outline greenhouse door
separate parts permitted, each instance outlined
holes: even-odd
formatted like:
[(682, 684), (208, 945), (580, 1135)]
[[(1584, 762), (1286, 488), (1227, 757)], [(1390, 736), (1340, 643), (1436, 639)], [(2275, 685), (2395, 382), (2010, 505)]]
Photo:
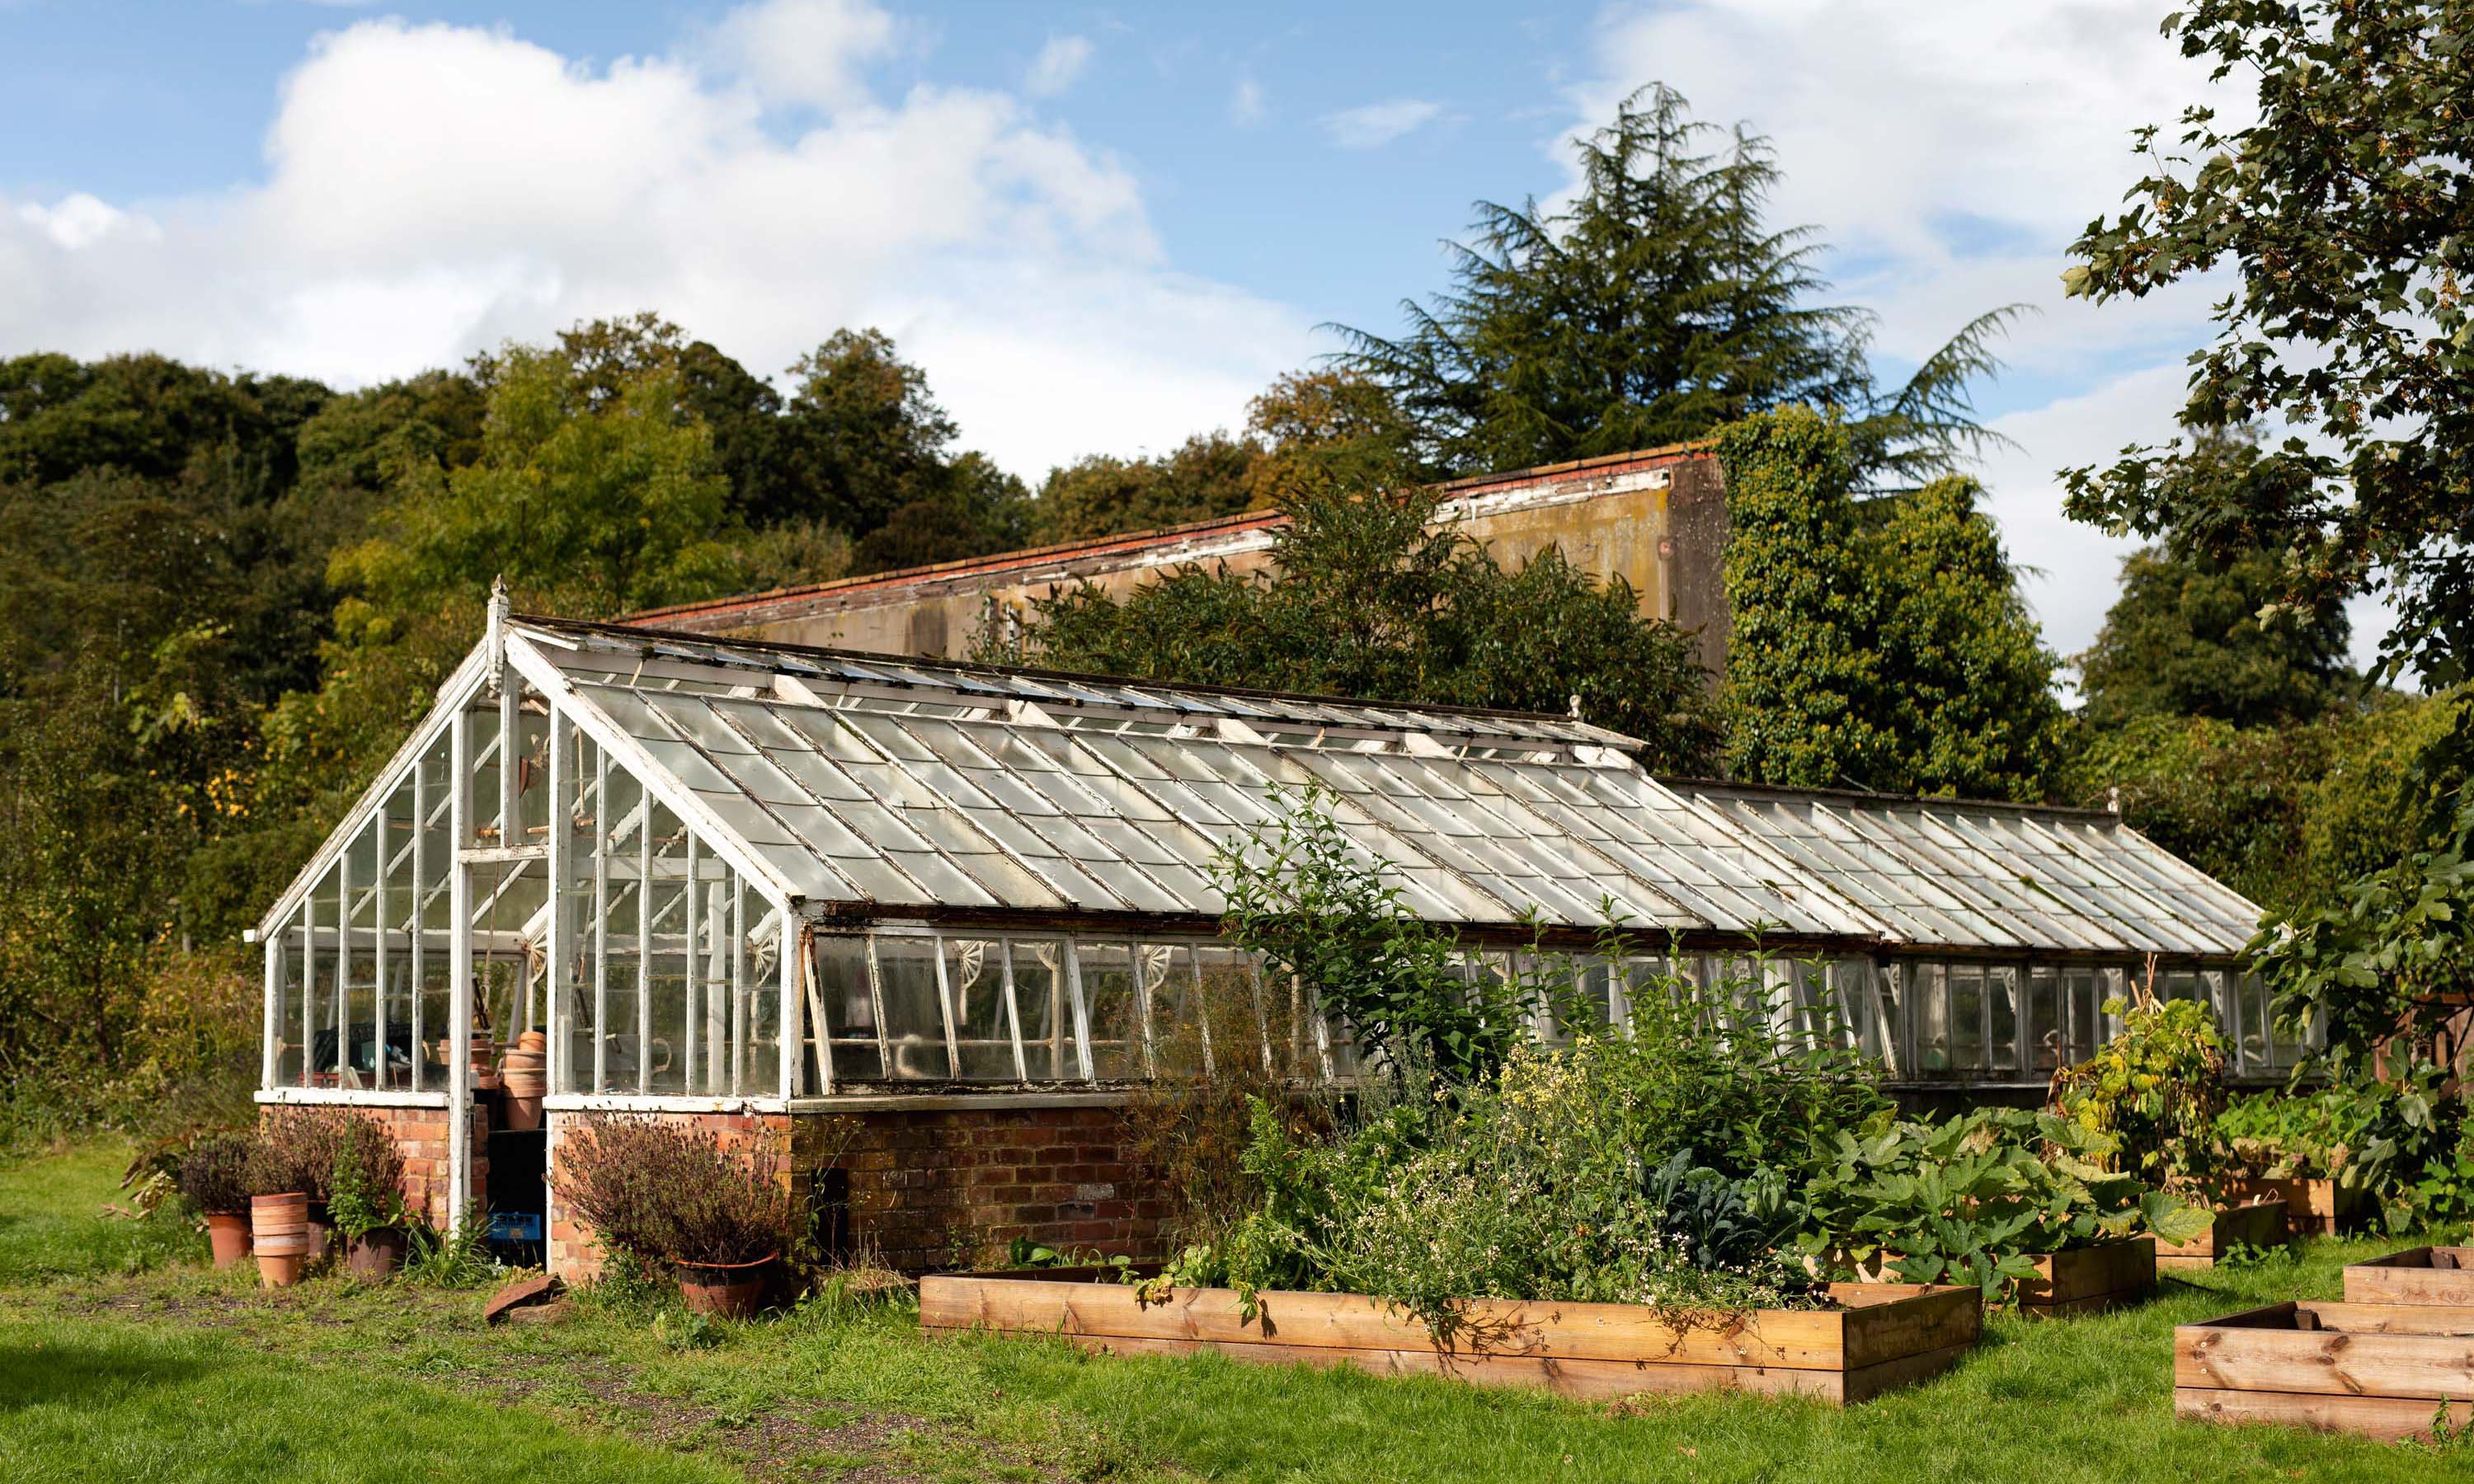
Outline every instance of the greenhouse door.
[(544, 847), (522, 846), (463, 850), (453, 885), (457, 920), (467, 925), (457, 946), (449, 1023), (456, 1041), (450, 1078), (449, 1182), (459, 1221), (477, 1208), (487, 1221), (490, 1245), (506, 1260), (537, 1265), (546, 1254), (547, 1145), (544, 1108), (548, 1073), (546, 932), (548, 871)]

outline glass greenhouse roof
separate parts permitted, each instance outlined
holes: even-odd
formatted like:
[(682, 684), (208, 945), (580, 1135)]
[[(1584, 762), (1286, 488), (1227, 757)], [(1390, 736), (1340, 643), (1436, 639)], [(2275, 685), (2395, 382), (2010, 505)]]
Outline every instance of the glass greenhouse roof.
[(954, 912), (1055, 918), (1117, 914), (1216, 921), (1225, 905), (1211, 879), (1214, 855), (1317, 786), (1359, 859), (1382, 864), (1418, 915), (1451, 924), (1708, 933), (1952, 948), (2237, 956), (2259, 916), (2256, 907), (2105, 814), (2019, 806), (1658, 780), (1639, 765), (1636, 740), (1572, 718), (1193, 687), (730, 640), (521, 616), (504, 630), (508, 658), (672, 807), (693, 812), (785, 899), (842, 917), (917, 918)]

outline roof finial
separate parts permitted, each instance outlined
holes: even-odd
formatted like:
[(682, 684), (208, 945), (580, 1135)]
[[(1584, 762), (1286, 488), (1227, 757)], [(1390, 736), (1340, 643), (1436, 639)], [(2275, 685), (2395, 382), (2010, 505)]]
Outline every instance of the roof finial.
[(499, 694), (506, 661), (505, 638), (512, 607), (502, 575), (494, 576), (487, 607), (487, 620), (485, 635), (485, 682), (488, 694), (495, 699)]
[(1576, 722), (1584, 721), (1582, 699), (1581, 694), (1573, 693), (1568, 698), (1568, 708), (1570, 719)]

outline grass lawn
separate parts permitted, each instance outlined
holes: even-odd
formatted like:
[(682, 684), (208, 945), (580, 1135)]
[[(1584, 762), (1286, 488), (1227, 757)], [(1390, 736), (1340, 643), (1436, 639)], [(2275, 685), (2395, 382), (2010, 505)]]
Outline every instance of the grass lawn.
[(29, 1158), (0, 1161), (0, 1287), (55, 1276), (139, 1272), (182, 1259), (205, 1260), (206, 1239), (178, 1221), (115, 1219), (100, 1215), (105, 1205), (125, 1200), (117, 1183), (132, 1155), (129, 1146), (114, 1140), (97, 1140)]
[[(214, 1275), (189, 1263), (126, 1272), (127, 1246), (84, 1266), (86, 1276), (0, 1281), (0, 1478), (469, 1476), (540, 1461), (560, 1483), (603, 1478), (1416, 1480), (2460, 1480), (2474, 1474), (2474, 1454), (2389, 1447), (2275, 1428), (2222, 1428), (2171, 1419), (2170, 1332), (2175, 1323), (2296, 1295), (2335, 1296), (2343, 1262), (2405, 1241), (2316, 1242), (2301, 1259), (2170, 1282), (2159, 1302), (2129, 1314), (2043, 1324), (2001, 1319), (1954, 1374), (1845, 1412), (1796, 1401), (1721, 1397), (1649, 1401), (1613, 1411), (1444, 1382), (1256, 1367), (1217, 1359), (1090, 1358), (1053, 1339), (924, 1338), (897, 1308), (836, 1313), (823, 1307), (747, 1326), (683, 1328), (676, 1320), (589, 1304), (568, 1325), (483, 1331), (477, 1295), (318, 1281), (266, 1295), (245, 1274)], [(0, 1176), (0, 1209), (28, 1190), (49, 1191), (56, 1222), (31, 1263), (0, 1227), (0, 1272), (75, 1275), (80, 1225), (98, 1242), (130, 1240), (88, 1213), (108, 1193), (117, 1161), (108, 1152), (54, 1162), (48, 1174)]]

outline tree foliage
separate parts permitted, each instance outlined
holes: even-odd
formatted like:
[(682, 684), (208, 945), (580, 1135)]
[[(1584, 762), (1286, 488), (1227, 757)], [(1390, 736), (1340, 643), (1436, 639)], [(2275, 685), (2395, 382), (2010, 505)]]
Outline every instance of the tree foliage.
[[(2469, 18), (2461, 0), (2364, 5), (2355, 0), (2195, 0), (2162, 26), (2185, 56), (2210, 60), (2213, 79), (2256, 82), (2257, 121), (2237, 128), (2204, 106), (2188, 107), (2171, 142), (2152, 124), (2135, 134), (2149, 162), (2120, 215), (2092, 222), (2074, 244), (2067, 289), (2100, 301), (2147, 294), (2231, 264), (2232, 290), (2216, 307), (2217, 339), (2194, 357), (2181, 419), (2196, 440), (2131, 449), (2110, 467), (2068, 470), (2070, 513), (2117, 532), (2172, 533), (2224, 560), (2257, 549), (2281, 553), (2287, 596), (2309, 609), (2350, 591), (2386, 591), (2397, 618), (2382, 648), (2386, 676), (2410, 665), (2442, 686), (2466, 678), (2474, 623), (2474, 326), (2463, 286), (2474, 266), (2474, 129), (2464, 86)], [(2232, 481), (2187, 477), (2209, 457), (2209, 436), (2257, 420), (2292, 430)]]
[(1856, 469), (1851, 433), (1842, 421), (1798, 407), (1731, 424), (1715, 440), (1729, 492), (1730, 534), (1723, 563), (1733, 629), (1725, 682), (1729, 772), (1751, 781), (2019, 799), (2040, 798), (2063, 757), (2064, 717), (2050, 689), (2055, 663), (2016, 588), (2015, 576), (1968, 480), (1948, 476), (1918, 491), (1859, 505), (1850, 495)]
[(1639, 616), (1636, 595), (1621, 580), (1602, 586), (1552, 549), (1509, 571), (1438, 513), (1432, 491), (1378, 496), (1316, 487), (1283, 502), (1291, 522), (1274, 533), (1271, 568), (1248, 573), (1197, 566), (1178, 567), (1120, 596), (1088, 582), (1037, 598), (1020, 639), (982, 634), (978, 656), (1129, 676), (1416, 703), (1476, 706), (1562, 713), (1576, 696), (1587, 718), (1645, 741), (1653, 767), (1704, 772), (1715, 742), (1712, 711), (1692, 637)]
[(1349, 347), (1337, 361), (1388, 389), (1421, 431), (1426, 463), (1454, 473), (1479, 473), (1683, 443), (1753, 414), (1796, 403), (1850, 409), (1851, 453), (1861, 475), (1914, 477), (1943, 470), (1991, 437), (1973, 418), (1968, 387), (1998, 367), (1990, 346), (2013, 311), (2000, 309), (1972, 323), (1897, 389), (1880, 386), (1867, 361), (1873, 317), (1856, 308), (1815, 302), (1830, 287), (1814, 266), (1821, 248), (1814, 227), (1771, 227), (1764, 213), (1780, 175), (1768, 141), (1739, 127), (1731, 132), (1691, 117), (1681, 94), (1656, 84), (1623, 101), (1612, 125), (1576, 145), (1582, 185), (1567, 206), (1478, 203), (1471, 243), (1451, 245), (1454, 287), (1426, 305), (1404, 302), (1409, 327), (1398, 340), (1340, 326)]
[[(2121, 591), (2092, 647), (2078, 658), (2088, 721), (2109, 727), (2138, 715), (2216, 717), (2244, 727), (2308, 720), (2351, 698), (2360, 689), (2346, 659), (2351, 627), (2341, 605), (2324, 591), (2308, 605), (2286, 603), (2280, 553), (2255, 548), (2232, 551), (2210, 548), (2177, 532), (2124, 560)], [(2259, 461), (2255, 436), (2246, 430), (2203, 437), (2170, 477), (2179, 482), (2240, 486)]]

